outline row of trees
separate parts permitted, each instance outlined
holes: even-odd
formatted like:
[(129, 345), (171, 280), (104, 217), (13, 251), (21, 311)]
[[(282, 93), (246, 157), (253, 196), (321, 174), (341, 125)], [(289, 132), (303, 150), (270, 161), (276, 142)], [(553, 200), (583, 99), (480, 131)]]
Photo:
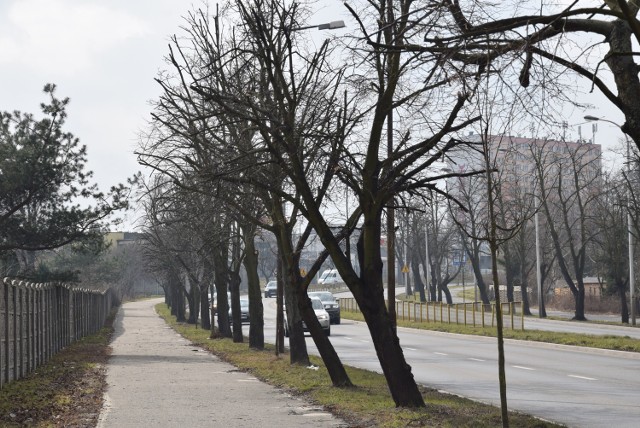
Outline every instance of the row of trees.
[[(616, 294), (619, 298), (622, 322), (629, 323), (627, 292), (629, 288), (629, 272), (627, 211), (639, 211), (632, 196), (638, 177), (625, 171), (604, 174), (601, 169), (600, 147), (591, 145), (530, 138), (500, 136), (493, 138), (496, 170), (495, 202), (498, 208), (498, 221), (505, 231), (498, 262), (502, 272), (501, 284), (507, 285), (507, 299), (514, 302), (514, 289), (519, 289), (524, 303), (525, 313), (529, 313), (529, 292), (536, 291), (536, 239), (534, 216), (537, 210), (541, 218), (538, 237), (541, 257), (541, 278), (544, 294), (557, 283), (564, 282), (574, 298), (576, 319), (585, 320), (585, 277), (595, 277), (600, 279), (603, 295)], [(429, 295), (431, 300), (453, 302), (448, 286), (453, 280), (460, 281), (461, 264), (469, 264), (473, 273), (470, 279), (477, 286), (480, 299), (487, 305), (492, 297), (481, 270), (481, 258), (489, 259), (485, 236), (490, 220), (487, 214), (486, 180), (479, 177), (449, 180), (446, 186), (451, 193), (469, 208), (466, 212), (447, 202), (446, 198), (434, 198), (427, 205), (427, 215), (418, 212), (419, 207), (414, 207), (410, 225), (401, 225), (409, 230), (406, 236), (416, 288), (424, 302), (426, 298), (421, 277), (428, 274), (419, 270), (420, 265), (425, 266), (425, 236), (429, 237)], [(457, 167), (463, 169), (469, 166), (458, 159)], [(633, 234), (637, 236), (637, 224), (631, 223)], [(407, 260), (403, 254), (399, 254), (401, 263)]]
[[(188, 299), (191, 318), (199, 310), (206, 314), (204, 294), (214, 280), (218, 297), (230, 292), (235, 305), (241, 262), (249, 273), (248, 289), (252, 314), (261, 314), (255, 242), (259, 230), (275, 235), (289, 323), (292, 362), (306, 362), (301, 322), (307, 323), (335, 385), (351, 385), (331, 342), (321, 333), (305, 292), (326, 258), (330, 257), (363, 312), (395, 405), (423, 407), (424, 403), (399, 344), (394, 321), (384, 302), (380, 243), (384, 233), (383, 218), (389, 208), (425, 207), (443, 197), (454, 214), (451, 218), (463, 226), (471, 246), (487, 240), (494, 252), (526, 227), (525, 215), (501, 208), (499, 181), (494, 179), (495, 165), (491, 163), (489, 136), (517, 127), (533, 113), (543, 129), (554, 115), (543, 88), (561, 89), (562, 78), (549, 82), (558, 66), (572, 68), (566, 60), (547, 54), (537, 46), (564, 36), (563, 30), (572, 26), (571, 17), (603, 18), (596, 33), (628, 26), (636, 17), (617, 4), (598, 9), (574, 10), (570, 7), (545, 17), (514, 17), (496, 22), (493, 17), (505, 15), (502, 5), (499, 13), (483, 3), (390, 1), (344, 3), (357, 26), (352, 36), (326, 41), (313, 48), (305, 31), (309, 12), (304, 4), (258, 0), (225, 2), (217, 11), (197, 10), (188, 15), (183, 36), (171, 39), (167, 70), (157, 78), (163, 93), (155, 103), (152, 126), (138, 152), (140, 162), (156, 171), (147, 183), (145, 227), (149, 238), (148, 257), (170, 288), (175, 310), (181, 311), (180, 298)], [(467, 220), (477, 203), (436, 185), (441, 178), (477, 182), (474, 177), (487, 177), (478, 191), (485, 195), (491, 216), (475, 232)], [(303, 278), (300, 274), (300, 256), (313, 229), (325, 248)], [(443, 159), (453, 161), (457, 153), (480, 153), (484, 162), (467, 170), (446, 172), (435, 168)], [(339, 228), (328, 214), (345, 190), (355, 203)], [(610, 99), (628, 115), (626, 131), (639, 143), (631, 129), (635, 119), (633, 108), (617, 95)], [(224, 298), (218, 299), (218, 333), (230, 335)], [(605, 59), (611, 68), (633, 58), (628, 49)], [(352, 235), (357, 236), (357, 260), (343, 250)], [(576, 67), (579, 74), (588, 75), (604, 90), (596, 72)], [(474, 141), (461, 133), (472, 128), (483, 138)], [(240, 328), (233, 328), (234, 339), (241, 340)], [(544, 208), (548, 218), (556, 218), (550, 207)], [(628, 89), (620, 81), (618, 94)], [(544, 73), (533, 75), (538, 66)], [(430, 271), (438, 273), (439, 263)]]

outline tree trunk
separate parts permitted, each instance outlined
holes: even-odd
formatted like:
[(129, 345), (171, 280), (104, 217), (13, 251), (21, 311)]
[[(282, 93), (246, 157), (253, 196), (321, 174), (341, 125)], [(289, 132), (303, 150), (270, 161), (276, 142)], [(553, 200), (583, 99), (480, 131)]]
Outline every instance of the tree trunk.
[(250, 317), (249, 338), (249, 348), (260, 350), (264, 349), (264, 313), (258, 273), (258, 255), (255, 246), (255, 226), (246, 225), (243, 227), (245, 248), (245, 257), (243, 261), (248, 280), (249, 313)]
[(431, 276), (430, 280), (430, 284), (428, 284), (428, 288), (430, 297), (430, 301), (435, 302), (437, 299), (436, 295), (437, 287), (436, 273), (434, 268), (432, 264), (431, 266), (430, 271)]
[[(374, 346), (393, 399), (397, 407), (406, 407), (413, 408), (426, 406), (415, 381), (410, 367), (406, 362), (400, 343), (383, 301), (381, 283), (377, 293), (373, 291), (376, 287), (363, 287), (363, 296), (358, 303), (367, 323)], [(365, 283), (371, 284), (365, 277)]]
[(419, 295), (421, 302), (426, 302), (425, 285), (422, 280), (419, 267), (420, 263), (421, 263), (419, 250), (415, 252), (412, 252), (412, 257), (411, 268), (414, 280), (415, 287), (415, 291), (417, 291)]
[(308, 328), (311, 335), (325, 365), (334, 387), (348, 387), (353, 386), (335, 349), (320, 325), (307, 294), (306, 290), (301, 287), (297, 297), (300, 304), (300, 311), (303, 319)]
[(230, 289), (231, 295), (232, 317), (233, 327), (232, 331), (233, 343), (242, 343), (244, 339), (242, 329), (241, 311), (239, 294), (240, 292), (239, 288), (241, 282), (241, 278), (238, 271), (232, 270), (230, 273)]
[(446, 303), (449, 305), (451, 305), (453, 304), (451, 292), (450, 291), (447, 284), (442, 284), (440, 287), (440, 288), (444, 294), (446, 299)]
[(375, 219), (371, 224), (366, 219), (358, 244), (358, 251), (362, 269), (359, 283), (347, 283), (362, 312), (367, 324), (382, 369), (393, 399), (397, 407), (424, 407), (425, 403), (411, 371), (411, 367), (407, 364), (395, 329), (384, 301), (384, 290), (382, 282), (382, 260), (379, 247), (369, 243), (380, 242), (380, 223), (375, 224)]
[(527, 284), (526, 282), (522, 282), (520, 286), (522, 298), (523, 306), (523, 314), (526, 315), (531, 315), (531, 314), (528, 295), (528, 289)]
[(577, 286), (575, 294), (574, 292), (575, 302), (575, 314), (573, 319), (579, 321), (586, 321), (585, 312), (585, 295), (584, 286), (579, 279)]
[(197, 324), (199, 316), (199, 305), (198, 303), (199, 287), (193, 284), (190, 284), (189, 291), (185, 293), (187, 299), (189, 310), (189, 317), (187, 323), (192, 324)]
[(175, 288), (175, 294), (176, 302), (175, 300), (176, 314), (176, 322), (186, 322), (185, 311), (184, 290), (180, 285)]
[(475, 257), (467, 251), (467, 253), (469, 256), (476, 280), (476, 284), (482, 301), (486, 306), (490, 304), (489, 294), (488, 296), (487, 288), (481, 273), (480, 266), (479, 258)]
[[(228, 313), (229, 306), (227, 297), (229, 276), (227, 262), (228, 247), (225, 244), (216, 247), (213, 258), (215, 273), (216, 303), (216, 313), (218, 320), (218, 333), (223, 337), (231, 338), (232, 336)], [(216, 335), (212, 328), (212, 338)]]
[(209, 310), (208, 287), (200, 285), (200, 301), (201, 323), (201, 328), (207, 330), (211, 329), (211, 319)]
[(289, 340), (290, 363), (308, 366), (310, 362), (306, 345), (302, 323), (303, 321), (300, 312), (300, 305), (298, 301), (298, 297), (295, 289), (301, 286), (295, 279), (296, 275), (287, 268), (283, 276), (284, 282), (284, 297), (286, 310), (286, 314), (284, 322), (287, 324), (284, 330), (288, 332)]

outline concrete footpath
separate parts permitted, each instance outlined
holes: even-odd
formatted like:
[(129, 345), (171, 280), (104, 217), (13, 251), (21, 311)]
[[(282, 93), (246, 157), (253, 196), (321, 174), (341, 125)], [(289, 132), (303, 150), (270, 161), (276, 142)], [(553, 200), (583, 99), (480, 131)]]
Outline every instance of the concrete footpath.
[(317, 427), (347, 427), (346, 423), (326, 412), (267, 384), (261, 382), (248, 374), (237, 371), (234, 366), (191, 344), (166, 325), (155, 312), (154, 307), (162, 299), (154, 299), (123, 304), (116, 318), (112, 357), (107, 368), (107, 378), (108, 388), (105, 395), (105, 403), (97, 426), (102, 428), (111, 427), (261, 427), (265, 426), (286, 427), (312, 426)]

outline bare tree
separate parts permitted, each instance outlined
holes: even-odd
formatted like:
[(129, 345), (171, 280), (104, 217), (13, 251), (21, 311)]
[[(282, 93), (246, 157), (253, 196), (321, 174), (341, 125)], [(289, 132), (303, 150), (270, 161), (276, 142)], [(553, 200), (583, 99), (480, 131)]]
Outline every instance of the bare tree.
[(622, 177), (610, 177), (604, 176), (602, 191), (595, 202), (597, 215), (594, 217), (598, 232), (594, 240), (596, 244), (594, 257), (600, 278), (604, 279), (608, 289), (617, 294), (620, 302), (621, 323), (629, 323), (629, 307), (626, 293), (629, 287), (629, 266), (627, 212), (625, 208), (626, 190), (622, 182)]
[[(308, 284), (326, 256), (310, 269), (308, 280), (301, 278), (299, 266), (301, 250), (311, 230), (308, 226), (296, 244), (293, 240), (293, 229), (297, 220), (299, 209), (295, 204), (297, 197), (290, 184), (285, 181), (282, 168), (287, 162), (279, 156), (273, 157), (264, 147), (271, 136), (250, 122), (256, 118), (253, 108), (278, 113), (278, 105), (267, 107), (259, 104), (272, 102), (270, 95), (258, 92), (269, 88), (257, 86), (255, 92), (247, 91), (246, 82), (260, 82), (260, 73), (266, 70), (256, 59), (246, 55), (246, 46), (239, 46), (237, 37), (231, 35), (229, 44), (225, 46), (217, 16), (210, 27), (206, 13), (199, 11), (192, 15), (189, 22), (189, 33), (196, 48), (194, 57), (187, 58), (176, 38), (174, 44), (177, 54), (171, 53), (169, 59), (180, 76), (177, 86), (161, 80), (165, 94), (160, 106), (162, 114), (157, 114), (156, 118), (173, 138), (180, 137), (186, 153), (194, 151), (197, 156), (160, 156), (161, 151), (149, 146), (140, 153), (144, 160), (159, 169), (167, 169), (167, 165), (186, 164), (195, 169), (200, 181), (239, 214), (275, 234), (285, 270), (285, 291), (290, 337), (291, 361), (309, 365), (302, 329), (302, 319), (309, 328), (336, 386), (351, 384), (333, 348), (321, 329), (306, 294)], [(262, 214), (253, 212), (229, 196), (231, 189), (236, 193), (253, 196), (252, 207), (259, 201), (263, 208)], [(238, 4), (239, 12), (251, 15), (242, 4)], [(284, 205), (293, 204), (293, 211), (286, 211)], [(170, 139), (164, 139), (163, 144), (175, 153), (167, 143)], [(320, 125), (327, 120), (320, 118)], [(314, 122), (312, 129), (318, 132)]]
[(575, 320), (585, 320), (584, 305), (584, 281), (588, 259), (587, 254), (595, 236), (594, 219), (595, 200), (598, 194), (597, 189), (600, 182), (600, 165), (599, 150), (590, 145), (570, 145), (564, 142), (550, 141), (536, 148), (533, 154), (539, 187), (540, 206), (545, 215), (549, 232), (551, 236), (558, 266), (567, 285), (570, 289), (575, 301)]

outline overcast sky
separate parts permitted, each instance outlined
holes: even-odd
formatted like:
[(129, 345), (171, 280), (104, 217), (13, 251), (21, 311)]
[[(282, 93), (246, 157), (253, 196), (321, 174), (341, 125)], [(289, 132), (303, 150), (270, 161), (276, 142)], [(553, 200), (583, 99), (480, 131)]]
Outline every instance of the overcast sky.
[(0, 5), (0, 111), (20, 110), (39, 114), (39, 103), (47, 100), (42, 92), (45, 83), (56, 83), (58, 98), (70, 97), (66, 128), (88, 146), (88, 167), (95, 172), (95, 179), (103, 190), (119, 182), (123, 182), (140, 169), (133, 154), (140, 130), (144, 128), (150, 111), (148, 102), (160, 93), (153, 79), (163, 64), (169, 36), (177, 32), (183, 16), (190, 6), (190, 2), (171, 0), (1, 0)]
[[(71, 98), (66, 128), (88, 146), (88, 167), (95, 172), (95, 179), (103, 190), (125, 180), (139, 170), (133, 152), (150, 113), (149, 101), (159, 96), (159, 88), (153, 79), (164, 66), (163, 58), (167, 52), (168, 39), (172, 34), (180, 33), (179, 27), (183, 22), (182, 17), (191, 7), (191, 1), (166, 0), (0, 0), (0, 110), (19, 110), (39, 114), (39, 103), (45, 101), (42, 90), (46, 83), (56, 83), (58, 96)], [(316, 23), (345, 18), (346, 12), (340, 0), (320, 2)], [(621, 116), (611, 108), (608, 102), (595, 100), (597, 108), (586, 113), (606, 117), (621, 123)], [(596, 139), (600, 143), (617, 140), (622, 135), (612, 126), (601, 122)], [(570, 125), (580, 122), (584, 112), (574, 112)], [(591, 138), (591, 125), (583, 126), (583, 138)], [(577, 139), (577, 127), (567, 137)], [(605, 143), (603, 149), (611, 146)]]

